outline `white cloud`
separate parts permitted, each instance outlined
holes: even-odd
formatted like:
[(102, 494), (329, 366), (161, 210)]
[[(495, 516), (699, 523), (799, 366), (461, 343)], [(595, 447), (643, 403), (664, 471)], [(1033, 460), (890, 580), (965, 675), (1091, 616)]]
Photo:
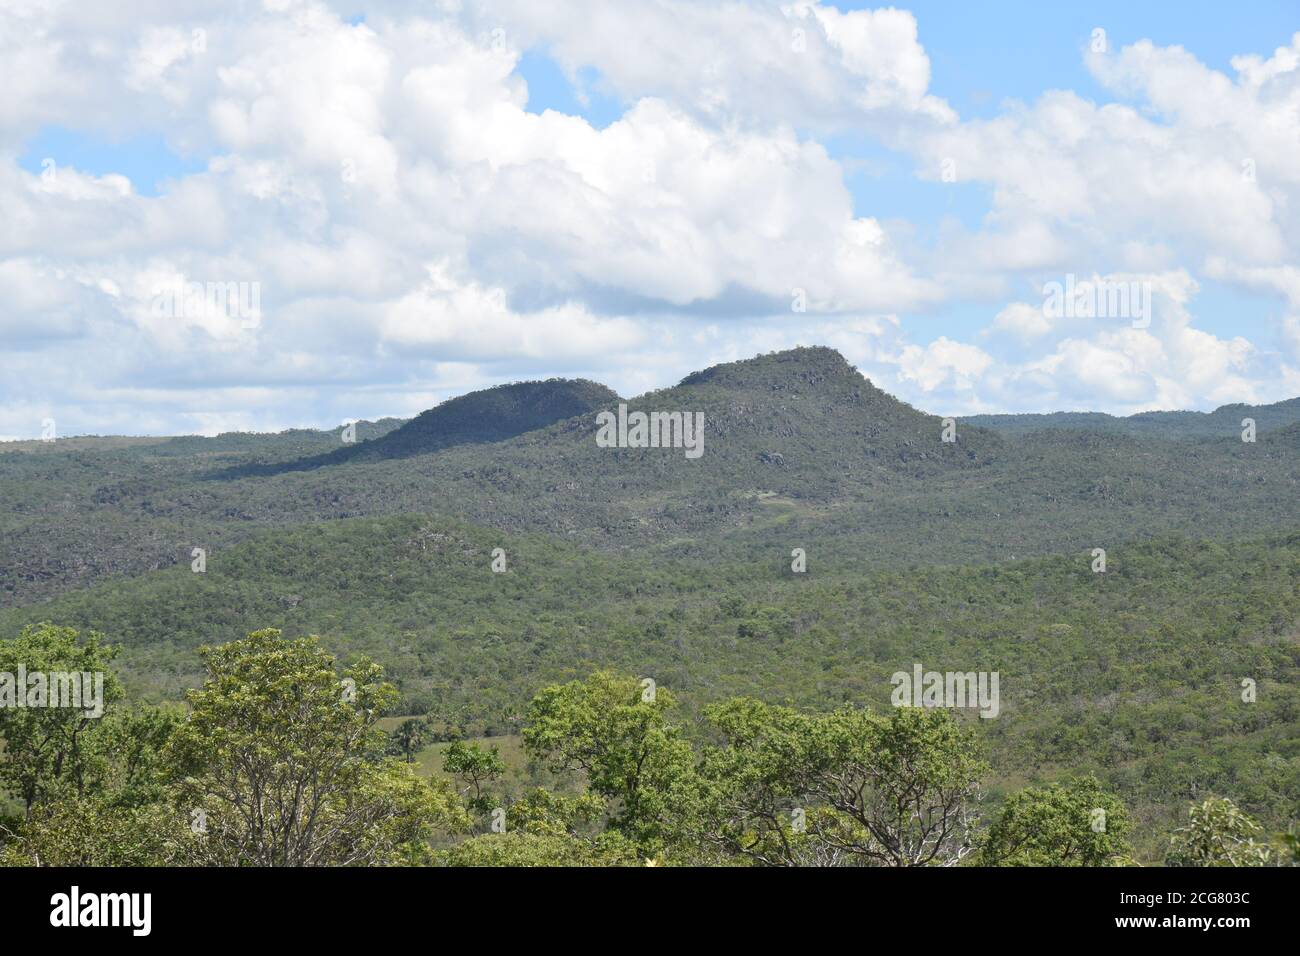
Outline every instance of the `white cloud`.
[(1047, 319), (1041, 306), (1018, 301), (1007, 306), (996, 315), (988, 332), (1010, 332), (1039, 345), (1038, 353), (998, 364), (979, 398), (1022, 410), (1067, 408), (1124, 412), (1209, 406), (1237, 401), (1269, 401), (1280, 397), (1258, 383), (1289, 375), (1279, 356), (1266, 354), (1241, 336), (1223, 339), (1194, 327), (1192, 309), (1199, 285), (1186, 271), (1156, 274), (1116, 274), (1095, 278), (1091, 281), (1135, 283), (1151, 289), (1151, 315), (1133, 318), (1109, 316)]
[(407, 354), (412, 350), (479, 360), (499, 360), (517, 357), (560, 361), (598, 354), (612, 355), (630, 351), (645, 339), (641, 326), (626, 319), (596, 317), (578, 304), (553, 307), (523, 316), (509, 308), (502, 290), (458, 281), (449, 262), (430, 266), (428, 281), (419, 288), (382, 307), (380, 334), (385, 347)]
[(923, 392), (933, 392), (942, 385), (949, 385), (958, 390), (969, 389), (993, 363), (992, 358), (977, 347), (953, 341), (941, 336), (924, 348), (914, 345), (906, 347), (898, 358), (899, 378), (916, 383)]
[(931, 64), (918, 39), (916, 17), (903, 9), (844, 11), (810, 2), (669, 0), (623, 3), (583, 0), (550, 6), (524, 0), (487, 0), (474, 22), (485, 30), (500, 24), (508, 41), (524, 47), (543, 44), (579, 83), (581, 67), (594, 67), (612, 92), (629, 101), (656, 96), (705, 118), (726, 123), (860, 129), (864, 122), (949, 122), (955, 115), (943, 101), (927, 93)]
[(1299, 34), (1271, 58), (1235, 57), (1236, 79), (1208, 68), (1180, 47), (1159, 48), (1144, 40), (1112, 54), (1087, 53), (1084, 58), (1095, 77), (1119, 95), (1136, 98), (1136, 105), (1092, 103), (1069, 91), (1048, 91), (1031, 105), (1014, 105), (998, 117), (908, 134), (922, 174), (938, 179), (941, 159), (950, 159), (958, 181), (992, 184), (994, 205), (980, 233), (954, 239), (949, 254), (996, 270), (1065, 269), (1140, 270), (1176, 266), (1200, 268), (1210, 259), (1250, 267), (1274, 266), (1300, 258), (1300, 166), (1293, 161), (1300, 142)]
[(1008, 305), (996, 314), (990, 330), (985, 332), (1006, 332), (1024, 339), (1038, 339), (1052, 331), (1053, 323), (1046, 315), (1042, 305), (1032, 305), (1022, 302), (1015, 302)]

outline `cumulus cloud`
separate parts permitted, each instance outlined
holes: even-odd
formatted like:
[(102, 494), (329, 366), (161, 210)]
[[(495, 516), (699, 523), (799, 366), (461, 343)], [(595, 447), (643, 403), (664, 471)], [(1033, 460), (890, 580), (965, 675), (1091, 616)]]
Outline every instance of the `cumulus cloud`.
[(1001, 116), (922, 132), (909, 138), (912, 150), (932, 161), (920, 164), (923, 175), (939, 176), (939, 156), (949, 161), (957, 179), (991, 184), (995, 190), (986, 232), (960, 238), (952, 252), (993, 240), (995, 255), (979, 259), (985, 267), (1015, 270), (1103, 262), (1106, 271), (1189, 264), (1201, 269), (1210, 258), (1255, 267), (1294, 261), (1300, 248), (1295, 210), (1300, 202), (1300, 167), (1293, 161), (1300, 138), (1300, 70), (1296, 67), (1299, 35), (1267, 61), (1245, 56), (1234, 59), (1235, 80), (1208, 68), (1180, 47), (1160, 48), (1145, 40), (1114, 53), (1086, 52), (1085, 60), (1094, 77), (1120, 95), (1137, 98), (1137, 103), (1093, 103), (1070, 91), (1049, 91), (1031, 105), (1014, 104)]
[(1020, 302), (1014, 302), (1007, 305), (995, 315), (990, 329), (985, 330), (985, 334), (991, 332), (1006, 332), (1023, 339), (1037, 339), (1051, 332), (1053, 327), (1052, 320), (1046, 315), (1043, 306)]
[(956, 114), (940, 99), (929, 94), (930, 61), (918, 38), (917, 19), (908, 11), (891, 8), (842, 12), (833, 6), (810, 2), (663, 0), (635, 3), (613, 3), (591, 0), (544, 6), (527, 0), (488, 0), (477, 22), (485, 28), (498, 23), (507, 37), (527, 46), (545, 45), (577, 82), (584, 66), (598, 70), (603, 84), (626, 101), (658, 96), (700, 116), (727, 123), (742, 122), (766, 128), (776, 124), (834, 129), (860, 129), (864, 123), (951, 122)]
[(1051, 314), (1042, 303), (1014, 302), (998, 313), (987, 330), (992, 336), (1007, 332), (1033, 344), (1030, 354), (993, 366), (982, 391), (968, 390), (967, 401), (1023, 409), (1107, 410), (1124, 412), (1195, 407), (1241, 401), (1268, 401), (1271, 397), (1259, 383), (1286, 379), (1287, 372), (1280, 355), (1260, 349), (1241, 336), (1222, 338), (1194, 327), (1194, 307), (1200, 284), (1182, 270), (1157, 274), (1119, 274), (1091, 277), (1089, 281), (1099, 288), (1126, 285), (1147, 290), (1149, 312), (1115, 316), (1102, 312), (1068, 316)]

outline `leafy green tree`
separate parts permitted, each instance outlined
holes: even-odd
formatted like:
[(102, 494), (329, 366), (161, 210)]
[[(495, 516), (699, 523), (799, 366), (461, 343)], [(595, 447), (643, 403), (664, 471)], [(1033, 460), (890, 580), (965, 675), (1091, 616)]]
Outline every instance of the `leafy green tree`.
[(823, 715), (808, 715), (743, 699), (709, 709), (709, 718), (726, 737), (726, 747), (707, 753), (701, 762), (703, 835), (716, 832), (715, 841), (728, 850), (768, 865), (953, 865), (972, 850), (980, 779), (988, 767), (979, 756), (975, 736), (947, 711), (899, 708), (884, 716), (848, 707)]
[(427, 722), (421, 718), (408, 718), (390, 733), (388, 751), (391, 755), (404, 757), (406, 763), (413, 763), (414, 755), (422, 749), (428, 737), (429, 729)]
[(1127, 862), (1132, 851), (1127, 839), (1131, 827), (1125, 806), (1114, 796), (1104, 791), (1096, 779), (1089, 777), (1078, 781), (1022, 790), (1008, 798), (989, 830), (980, 851), (980, 863), (993, 866), (1106, 866)]
[[(18, 795), (28, 816), (37, 802), (66, 787), (83, 795), (95, 782), (104, 765), (104, 753), (95, 738), (104, 716), (89, 715), (90, 705), (83, 697), (82, 706), (13, 706), (13, 700), (0, 707), (0, 736), (5, 742), (0, 754), (0, 783)], [(108, 667), (118, 650), (101, 644), (99, 636), (91, 633), (82, 641), (74, 629), (44, 624), (26, 627), (16, 638), (0, 642), (0, 674), (17, 675), (21, 671), (49, 675), (57, 672), (91, 675), (91, 691), (97, 675), (102, 677), (102, 704), (105, 708), (123, 696), (121, 685)], [(12, 692), (25, 695), (28, 688), (14, 686)]]
[(406, 764), (382, 758), (384, 735), (375, 722), (381, 711), (396, 699), (396, 690), (383, 682), (380, 667), (365, 660), (340, 674), (315, 637), (287, 640), (272, 628), (251, 633), (247, 639), (200, 651), (209, 672), (202, 689), (189, 692), (190, 715), (169, 742), (177, 801), (202, 821), (201, 839), (194, 842), (195, 862), (224, 865), (347, 865), (416, 862), (428, 855), (428, 840), (436, 828), (464, 826), (464, 813), (450, 788), (416, 778)]
[(95, 795), (112, 805), (137, 807), (164, 799), (169, 772), (165, 759), (166, 746), (172, 735), (185, 720), (184, 709), (175, 704), (156, 706), (138, 705), (120, 707), (106, 716), (95, 739), (106, 756)]
[(1183, 867), (1236, 867), (1269, 865), (1274, 852), (1268, 844), (1259, 840), (1265, 831), (1256, 821), (1237, 807), (1230, 799), (1210, 798), (1189, 807), (1189, 825), (1175, 831), (1166, 860), (1167, 865)]
[(542, 835), (572, 837), (577, 838), (603, 814), (606, 802), (594, 794), (584, 794), (577, 797), (554, 793), (539, 787), (530, 790), (508, 807), (506, 813), (507, 832), (520, 831)]
[(1284, 861), (1282, 865), (1295, 866), (1300, 866), (1300, 827), (1294, 825), (1284, 833), (1279, 836), (1280, 850), (1279, 856)]
[(94, 730), (93, 739), (99, 757), (93, 779), (81, 793), (71, 786), (59, 789), (35, 805), (26, 820), (6, 829), (9, 836), (2, 859), (7, 865), (132, 866), (164, 865), (182, 859), (181, 847), (192, 836), (181, 811), (169, 802), (166, 786), (167, 769), (162, 756), (168, 740), (183, 719), (179, 708), (138, 706), (108, 712)]
[(184, 847), (195, 838), (182, 814), (164, 801), (131, 806), (113, 803), (98, 797), (69, 793), (59, 798), (38, 804), (19, 831), (5, 845), (0, 855), (0, 864), (11, 866), (149, 866), (172, 865), (189, 859)]
[(840, 710), (827, 717), (832, 745), (829, 766), (814, 774), (812, 791), (852, 824), (823, 834), (828, 843), (877, 863), (894, 866), (954, 865), (972, 850), (981, 779), (988, 771), (974, 733), (949, 711), (940, 709), (898, 708), (885, 717), (854, 710)]
[(668, 724), (665, 713), (674, 705), (672, 695), (662, 688), (649, 692), (638, 679), (599, 671), (585, 680), (545, 688), (533, 698), (523, 733), (526, 748), (532, 757), (546, 762), (554, 773), (582, 771), (589, 791), (609, 801), (610, 827), (628, 837), (650, 854), (663, 847), (693, 790), (693, 754), (677, 728)]
[(771, 706), (749, 698), (737, 698), (706, 709), (707, 718), (724, 737), (725, 746), (707, 748), (699, 763), (700, 813), (684, 821), (693, 839), (701, 845), (714, 847), (723, 857), (737, 856), (759, 864), (772, 866), (833, 865), (845, 857), (825, 845), (807, 825), (807, 813), (822, 811), (811, 807), (807, 790), (821, 728), (816, 718), (785, 707)]
[(465, 744), (462, 740), (450, 743), (444, 754), (444, 771), (457, 779), (470, 807), (480, 813), (487, 813), (491, 808), (491, 800), (485, 792), (484, 787), (500, 778), (506, 769), (496, 745), (485, 751), (478, 743)]

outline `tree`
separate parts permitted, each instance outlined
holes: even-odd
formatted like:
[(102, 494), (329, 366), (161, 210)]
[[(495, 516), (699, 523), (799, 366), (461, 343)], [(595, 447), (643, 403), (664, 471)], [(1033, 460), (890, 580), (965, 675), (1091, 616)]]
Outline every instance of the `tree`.
[(451, 788), (415, 778), (406, 764), (382, 758), (384, 735), (374, 724), (382, 709), (397, 698), (378, 666), (363, 660), (340, 675), (315, 636), (287, 641), (274, 629), (252, 632), (247, 639), (199, 651), (209, 672), (202, 689), (189, 692), (191, 713), (169, 742), (177, 800), (202, 822), (201, 837), (192, 847), (197, 862), (222, 865), (290, 866), (380, 864), (420, 860), (427, 852), (427, 842), (435, 827), (461, 827), (467, 822)]
[(426, 720), (419, 718), (409, 718), (401, 723), (389, 736), (389, 753), (396, 756), (403, 756), (408, 764), (413, 762), (415, 753), (422, 749), (426, 741), (429, 729)]
[(693, 756), (690, 747), (666, 720), (666, 712), (674, 705), (672, 695), (662, 688), (649, 693), (637, 679), (599, 671), (585, 680), (545, 688), (533, 698), (523, 736), (529, 755), (547, 762), (553, 772), (583, 771), (589, 791), (609, 801), (611, 816), (609, 825), (651, 854), (663, 846), (685, 801), (690, 800)]
[(466, 744), (460, 740), (450, 744), (444, 754), (444, 771), (458, 780), (462, 786), (462, 795), (468, 796), (468, 805), (479, 813), (489, 812), (491, 802), (484, 793), (483, 786), (496, 780), (505, 772), (505, 766), (495, 745), (489, 750), (484, 750), (476, 743)]
[(708, 717), (726, 737), (726, 746), (707, 753), (699, 766), (703, 785), (702, 833), (714, 832), (721, 847), (768, 865), (953, 865), (972, 850), (979, 782), (987, 767), (978, 756), (974, 736), (947, 711), (900, 708), (885, 716), (850, 707), (822, 715), (809, 715), (744, 699), (709, 708)]
[(9, 865), (81, 866), (165, 865), (183, 858), (180, 846), (191, 837), (188, 820), (168, 799), (163, 752), (171, 734), (183, 720), (177, 708), (138, 705), (129, 709), (117, 709), (105, 715), (93, 732), (94, 749), (101, 755), (92, 778), (81, 791), (74, 787), (59, 788), (34, 805), (26, 820), (11, 829), (2, 827), (10, 836), (2, 859)]
[[(17, 638), (0, 642), (0, 675), (7, 675), (4, 688), (0, 690), (0, 736), (6, 743), (0, 754), (0, 783), (13, 790), (22, 801), (29, 817), (36, 802), (65, 787), (83, 795), (103, 768), (104, 754), (94, 739), (108, 705), (122, 697), (121, 685), (108, 666), (117, 650), (100, 644), (99, 635), (91, 634), (81, 641), (75, 629), (42, 624), (26, 627)], [(76, 706), (55, 706), (73, 701), (71, 695), (58, 694), (56, 674), (77, 676)], [(28, 687), (17, 687), (18, 674), (27, 674)], [(36, 675), (40, 675), (45, 689), (36, 697)]]
[(993, 866), (1106, 866), (1126, 862), (1132, 850), (1126, 838), (1131, 829), (1125, 806), (1116, 798), (1103, 790), (1095, 778), (1089, 777), (1079, 781), (1025, 789), (1009, 797), (991, 826), (980, 852), (980, 862)]
[(59, 798), (39, 803), (21, 828), (4, 847), (0, 862), (13, 866), (156, 866), (173, 864), (186, 858), (180, 847), (194, 838), (181, 814), (164, 802), (125, 807), (93, 796), (68, 793)]
[(773, 866), (838, 865), (848, 856), (825, 845), (807, 825), (808, 812), (821, 813), (821, 808), (812, 808), (808, 793), (808, 780), (820, 727), (817, 718), (789, 709), (742, 697), (707, 708), (707, 720), (724, 735), (725, 746), (707, 748), (699, 763), (700, 814), (684, 821), (692, 839), (700, 845), (712, 846), (725, 856), (739, 856), (759, 864)]
[(95, 795), (109, 805), (136, 807), (160, 800), (165, 796), (168, 773), (165, 761), (166, 745), (175, 731), (184, 721), (184, 710), (177, 704), (154, 706), (138, 704), (130, 707), (119, 707), (105, 717), (96, 733), (97, 746), (106, 755), (95, 788)]
[(1236, 867), (1269, 865), (1273, 855), (1270, 845), (1256, 841), (1264, 832), (1260, 825), (1228, 799), (1210, 798), (1189, 807), (1189, 825), (1175, 831), (1166, 860), (1167, 865), (1183, 867)]
[(605, 807), (604, 801), (596, 795), (590, 793), (575, 797), (559, 794), (538, 787), (531, 789), (508, 807), (506, 813), (507, 831), (512, 832), (520, 831), (549, 836), (564, 836), (578, 838), (586, 828), (601, 816)]
[(1279, 835), (1281, 865), (1290, 866), (1300, 866), (1300, 828), (1293, 824), (1287, 831)]
[(941, 709), (898, 708), (885, 717), (847, 708), (827, 716), (831, 745), (828, 763), (814, 772), (811, 793), (839, 812), (834, 821), (846, 820), (848, 824), (822, 830), (823, 840), (874, 862), (893, 866), (954, 865), (972, 850), (981, 778), (987, 771), (972, 730), (962, 726), (950, 711)]

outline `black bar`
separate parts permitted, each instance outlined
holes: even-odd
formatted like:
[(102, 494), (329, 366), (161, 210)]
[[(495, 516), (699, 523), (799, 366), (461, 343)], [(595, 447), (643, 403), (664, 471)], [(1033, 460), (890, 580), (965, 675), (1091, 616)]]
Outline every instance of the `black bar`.
[[(132, 944), (289, 938), (298, 941), (374, 943), (387, 928), (447, 942), (476, 926), (492, 937), (571, 926), (577, 933), (590, 920), (647, 932), (698, 922), (744, 936), (784, 924), (807, 932), (873, 929), (912, 936), (918, 945), (940, 939), (973, 943), (987, 932), (1009, 934), (1047, 928), (1061, 941), (1104, 937), (1187, 941), (1193, 935), (1227, 945), (1258, 929), (1280, 934), (1293, 924), (1296, 869), (962, 869), (721, 870), (656, 868), (543, 870), (535, 869), (0, 869), (0, 897), (8, 931), (19, 935), (113, 939)], [(132, 927), (52, 927), (53, 895), (68, 894), (75, 885), (83, 902), (88, 894), (150, 893), (148, 936), (135, 936)], [(1187, 925), (1186, 920), (1248, 920), (1248, 925)], [(1154, 920), (1154, 925), (1118, 925), (1133, 918)]]

